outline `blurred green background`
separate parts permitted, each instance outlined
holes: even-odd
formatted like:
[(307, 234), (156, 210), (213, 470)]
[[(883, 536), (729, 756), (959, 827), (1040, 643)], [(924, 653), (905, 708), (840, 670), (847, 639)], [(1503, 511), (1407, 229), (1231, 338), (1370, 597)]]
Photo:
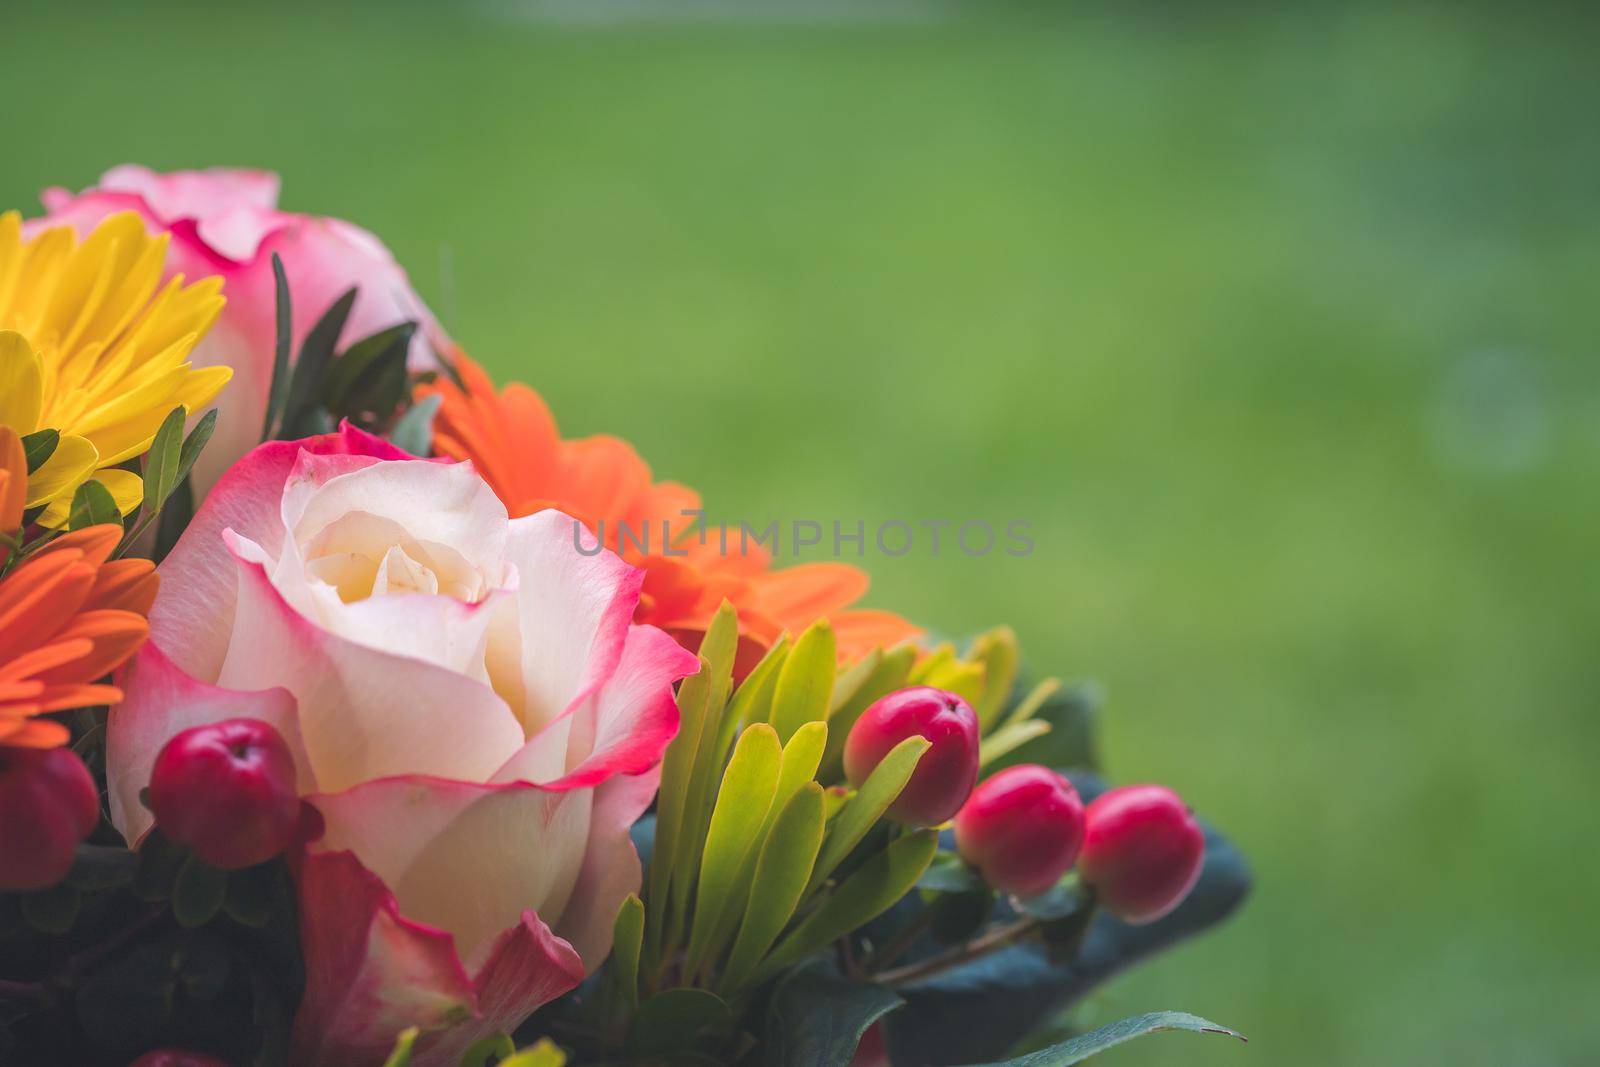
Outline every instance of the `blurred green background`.
[(497, 373), (541, 388), (569, 433), (620, 431), (662, 474), (702, 487), (714, 519), (1030, 520), (1038, 546), (1031, 557), (871, 557), (872, 600), (952, 633), (1010, 621), (1039, 669), (1105, 683), (1107, 763), (1119, 779), (1168, 781), (1238, 839), (1256, 864), (1258, 893), (1232, 924), (1117, 983), (1080, 1014), (1089, 1023), (1155, 1008), (1189, 1009), (1245, 1031), (1251, 1045), (1169, 1036), (1125, 1047), (1107, 1064), (1552, 1064), (1593, 1062), (1600, 991), (1594, 765), (1600, 738), (1600, 359), (1600, 133), (1592, 13), (1578, 7), (1067, 5), (574, 3), (358, 8), (6, 5), (0, 67), (5, 149), (0, 205), (33, 208), (42, 185), (82, 186), (123, 160), (165, 169), (236, 162), (281, 170), (287, 207), (355, 219), (384, 237), (458, 339)]

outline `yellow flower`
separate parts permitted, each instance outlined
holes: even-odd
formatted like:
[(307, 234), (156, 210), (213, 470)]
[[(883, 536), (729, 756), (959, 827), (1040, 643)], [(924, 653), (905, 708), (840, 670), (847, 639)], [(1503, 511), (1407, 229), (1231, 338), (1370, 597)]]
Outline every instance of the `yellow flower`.
[(29, 477), (27, 506), (49, 505), (39, 520), (50, 527), (64, 522), (75, 490), (91, 476), (105, 484), (125, 515), (143, 495), (139, 474), (114, 468), (147, 452), (163, 419), (178, 405), (191, 412), (213, 399), (232, 374), (228, 367), (193, 368), (187, 357), (222, 309), (221, 280), (213, 277), (185, 286), (181, 275), (160, 286), (168, 236), (150, 237), (136, 213), (109, 216), (81, 243), (70, 227), (51, 228), (24, 240), (18, 213), (0, 214), (0, 423), (23, 435), (50, 428), (61, 434), (55, 453)]

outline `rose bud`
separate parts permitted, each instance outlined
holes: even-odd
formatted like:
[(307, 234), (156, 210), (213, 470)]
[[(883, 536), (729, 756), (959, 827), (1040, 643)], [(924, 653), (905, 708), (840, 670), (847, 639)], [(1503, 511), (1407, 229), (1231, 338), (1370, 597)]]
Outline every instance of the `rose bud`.
[(960, 856), (980, 871), (986, 883), (997, 890), (1028, 898), (1049, 890), (1070, 869), (1084, 840), (1085, 809), (1072, 783), (1051, 769), (1037, 765), (1019, 765), (1000, 771), (980, 784), (955, 818), (955, 835)]
[(170, 838), (191, 848), (205, 862), (226, 870), (259, 864), (279, 854), (295, 835), (300, 809), (293, 758), (281, 735), (269, 724), (257, 719), (237, 718), (187, 729), (173, 736), (157, 756), (150, 778), (149, 803), (158, 823)]
[(174, 1049), (161, 1049), (147, 1052), (131, 1063), (128, 1067), (228, 1067), (226, 1061), (206, 1054)]
[(886, 695), (868, 707), (852, 727), (844, 749), (844, 772), (853, 786), (859, 787), (888, 753), (906, 738), (919, 735), (931, 742), (896, 801), (888, 810), (889, 817), (909, 825), (929, 826), (945, 822), (958, 811), (971, 792), (978, 773), (979, 727), (976, 715), (966, 701), (954, 693), (926, 686), (903, 689)]
[(1084, 882), (1095, 888), (1098, 902), (1119, 919), (1136, 924), (1153, 922), (1173, 910), (1193, 888), (1201, 871), (1205, 846), (1203, 832), (1191, 812), (1175, 792), (1160, 785), (1136, 785), (1111, 790), (1096, 798), (1087, 808), (1087, 830), (1078, 869)]
[(68, 748), (38, 749), (0, 746), (0, 890), (39, 890), (56, 884), (66, 876), (74, 863), (76, 846), (93, 832), (99, 817), (99, 797), (95, 781), (79, 757)]

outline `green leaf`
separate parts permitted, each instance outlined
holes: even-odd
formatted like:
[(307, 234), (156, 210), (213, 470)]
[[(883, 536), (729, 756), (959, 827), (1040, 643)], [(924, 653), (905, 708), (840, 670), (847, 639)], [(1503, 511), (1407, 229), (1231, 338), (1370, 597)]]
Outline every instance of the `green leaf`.
[(471, 1044), (462, 1054), (459, 1061), (459, 1067), (488, 1067), (492, 1063), (498, 1063), (507, 1057), (516, 1054), (515, 1044), (509, 1035), (498, 1033), (483, 1037)]
[(146, 457), (143, 479), (143, 506), (148, 513), (158, 512), (179, 481), (180, 456), (183, 444), (183, 429), (187, 411), (179, 405), (169, 412), (158, 429)]
[(806, 722), (827, 720), (837, 667), (836, 642), (832, 627), (825, 618), (813, 624), (800, 637), (779, 671), (770, 720), (784, 743)]
[(418, 1027), (413, 1026), (402, 1031), (398, 1034), (392, 1051), (384, 1063), (384, 1067), (407, 1067), (411, 1064), (412, 1050), (420, 1032)]
[(986, 732), (993, 726), (1010, 695), (1020, 667), (1020, 654), (1016, 634), (1008, 627), (1000, 627), (976, 637), (968, 657), (984, 664), (983, 690), (979, 698), (974, 704), (981, 731)]
[(567, 1060), (566, 1054), (548, 1038), (542, 1038), (535, 1045), (501, 1061), (497, 1067), (565, 1067)]
[(435, 393), (412, 405), (396, 423), (390, 435), (391, 441), (395, 446), (414, 456), (427, 457), (431, 451), (433, 422), (443, 402), (443, 395)]
[(871, 921), (898, 901), (915, 886), (937, 851), (938, 835), (934, 829), (912, 831), (896, 840), (861, 866), (785, 937), (763, 965), (758, 978), (768, 977)]
[(644, 906), (638, 894), (629, 894), (620, 907), (614, 925), (613, 949), (609, 967), (613, 988), (617, 991), (626, 1014), (631, 1017), (638, 1008), (638, 976), (645, 921)]
[(1051, 726), (1049, 722), (1038, 719), (1027, 719), (1008, 723), (981, 740), (980, 745), (979, 765), (982, 767), (1008, 754), (1032, 740), (1050, 732)]
[(930, 891), (962, 893), (982, 889), (985, 884), (980, 875), (969, 866), (955, 852), (940, 852), (917, 883), (917, 888)]
[(645, 899), (648, 915), (646, 926), (647, 942), (657, 960), (671, 949), (666, 924), (672, 879), (695, 760), (707, 716), (708, 684), (701, 678), (708, 673), (703, 656), (700, 671), (681, 682), (677, 696), (680, 715), (679, 731), (664, 755), (657, 797), (656, 829), (649, 869)]
[(276, 335), (273, 370), (261, 437), (263, 441), (272, 439), (274, 428), (285, 409), (290, 386), (289, 369), (292, 335), (292, 316), (289, 286), (281, 259), (275, 252), (271, 259), (275, 285)]
[(930, 742), (918, 734), (900, 741), (881, 761), (831, 824), (827, 840), (806, 891), (808, 897), (831, 874), (883, 815), (904, 788), (922, 755), (930, 746)]
[(849, 1067), (865, 1032), (879, 1019), (904, 1003), (890, 988), (874, 982), (859, 982), (846, 979), (830, 964), (820, 961), (796, 968), (778, 982), (768, 1006), (762, 1060), (768, 1067)]
[(215, 428), (218, 416), (218, 409), (211, 409), (202, 415), (182, 443), (176, 477), (173, 483), (174, 487), (182, 483), (190, 474), (196, 462), (211, 438)]
[(733, 1016), (729, 1007), (721, 998), (706, 990), (689, 987), (678, 987), (661, 992), (642, 1003), (629, 1031), (626, 1045), (630, 1059), (651, 1060), (696, 1050), (706, 1042), (716, 1040), (732, 1028)]
[(53, 455), (59, 443), (60, 433), (55, 429), (42, 429), (20, 437), (26, 459), (28, 474), (33, 474)]
[(303, 340), (294, 367), (279, 437), (291, 438), (300, 436), (310, 416), (319, 409), (324, 390), (327, 370), (333, 358), (335, 348), (357, 295), (357, 289), (352, 287), (339, 296), (320, 317)]
[(191, 855), (179, 873), (172, 894), (172, 913), (181, 926), (192, 928), (204, 925), (217, 915), (224, 903), (228, 884), (227, 872), (211, 866)]
[(748, 727), (739, 738), (721, 782), (700, 862), (699, 877), (685, 973), (698, 974), (711, 954), (722, 947), (715, 942), (715, 934), (726, 926), (725, 914), (733, 909), (737, 889), (750, 890), (748, 881), (741, 881), (746, 857), (757, 850), (762, 839), (761, 832), (778, 786), (783, 753), (773, 727), (763, 723)]
[(153, 903), (167, 900), (172, 892), (178, 876), (188, 858), (183, 850), (163, 834), (158, 827), (144, 838), (138, 851), (139, 864), (133, 884), (134, 893), (142, 900)]
[(978, 1065), (973, 1067), (1070, 1067), (1112, 1047), (1142, 1036), (1165, 1031), (1182, 1031), (1217, 1034), (1245, 1040), (1239, 1033), (1188, 1013), (1167, 1011), (1149, 1013), (1121, 1020), (1051, 1047), (1011, 1059)]
[(773, 644), (740, 686), (734, 696), (728, 719), (734, 731), (756, 722), (770, 722), (772, 700), (779, 672), (790, 651), (790, 639), (785, 633)]
[(1051, 725), (1050, 731), (992, 759), (985, 769), (987, 774), (1022, 763), (1036, 763), (1057, 768), (1095, 769), (1099, 762), (1095, 741), (1096, 725), (1103, 700), (1103, 691), (1093, 682), (1077, 682), (1063, 688), (1047, 678), (1004, 717), (1003, 723), (1044, 721)]
[(120, 513), (110, 492), (102, 483), (91, 478), (81, 484), (75, 492), (69, 512), (68, 528), (74, 531), (95, 525), (120, 522)]
[(278, 887), (279, 867), (274, 861), (251, 867), (228, 872), (224, 909), (230, 918), (242, 925), (254, 928), (264, 927), (271, 917)]
[(327, 372), (323, 389), (324, 406), (336, 416), (358, 416), (368, 412), (387, 417), (398, 405), (406, 385), (406, 360), (416, 323), (404, 322), (357, 341), (332, 363)]
[(139, 858), (124, 847), (81, 844), (77, 846), (74, 863), (65, 880), (68, 885), (87, 891), (101, 891), (131, 884), (139, 867)]
[(822, 843), (824, 823), (822, 786), (809, 780), (790, 800), (777, 819), (763, 845), (750, 888), (749, 902), (720, 985), (731, 992), (743, 988), (757, 969), (758, 964), (789, 921), (799, 903)]
[(904, 644), (887, 651), (878, 659), (869, 676), (851, 691), (847, 699), (840, 700), (839, 689), (835, 691), (835, 706), (829, 715), (830, 737), (819, 772), (819, 780), (829, 784), (843, 779), (842, 758), (844, 745), (851, 729), (868, 706), (889, 693), (905, 687), (917, 653), (915, 646)]
[(46, 934), (59, 935), (71, 929), (77, 917), (82, 901), (82, 895), (78, 889), (66, 882), (50, 888), (26, 894), (22, 899), (22, 916), (30, 926)]
[(156, 538), (152, 553), (152, 560), (159, 564), (173, 548), (193, 517), (194, 503), (191, 481), (186, 476), (178, 485), (159, 514), (156, 526)]

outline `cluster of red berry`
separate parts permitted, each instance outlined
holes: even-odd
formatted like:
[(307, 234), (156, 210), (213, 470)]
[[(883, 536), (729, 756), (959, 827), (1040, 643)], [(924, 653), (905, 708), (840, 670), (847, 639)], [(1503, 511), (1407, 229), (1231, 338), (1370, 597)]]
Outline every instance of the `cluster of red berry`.
[(1199, 878), (1204, 852), (1204, 834), (1188, 808), (1173, 790), (1157, 785), (1137, 785), (1109, 790), (1085, 806), (1072, 783), (1052, 769), (1037, 765), (1013, 765), (978, 784), (980, 733), (976, 713), (959, 695), (931, 687), (914, 687), (888, 694), (869, 707), (853, 726), (845, 746), (845, 772), (852, 784), (859, 786), (896, 743), (917, 734), (931, 743), (889, 814), (902, 823), (929, 827), (953, 819), (958, 851), (993, 889), (1025, 898), (1053, 888), (1075, 864), (1080, 880), (1094, 891), (1096, 905), (1128, 923), (1152, 923), (1181, 903)]

